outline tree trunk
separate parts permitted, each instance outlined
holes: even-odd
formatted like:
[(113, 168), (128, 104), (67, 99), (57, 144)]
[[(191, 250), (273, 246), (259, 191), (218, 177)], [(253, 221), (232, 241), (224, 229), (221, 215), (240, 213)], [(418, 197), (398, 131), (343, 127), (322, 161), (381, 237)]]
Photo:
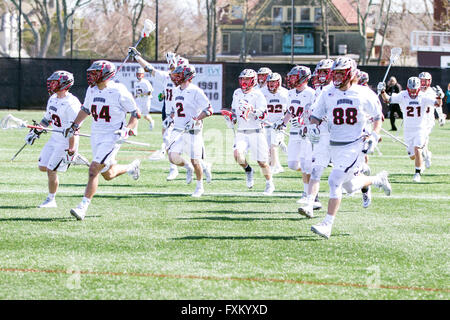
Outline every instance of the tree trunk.
[(241, 51), (239, 59), (240, 62), (245, 62), (247, 53), (247, 38), (246, 40), (247, 32), (247, 22), (248, 4), (248, 0), (244, 0), (244, 11), (245, 9), (243, 20), (243, 25), (241, 43)]
[(390, 14), (391, 3), (392, 5), (392, 0), (389, 0), (388, 5), (386, 20), (384, 28), (382, 42), (380, 48), (380, 52), (377, 63), (378, 67), (380, 65), (383, 52), (384, 42), (387, 30), (389, 23)]
[(211, 17), (210, 0), (206, 0), (206, 8), (207, 32), (207, 41), (206, 56), (206, 60), (208, 63), (211, 59), (211, 54), (210, 56), (211, 50)]
[(329, 44), (329, 40), (328, 23), (326, 7), (324, 1), (326, 0), (321, 0), (321, 10), (322, 18), (323, 38), (324, 43), (325, 41), (324, 47), (325, 45), (325, 51), (326, 57), (328, 60), (330, 53)]
[(216, 7), (216, 0), (212, 0), (212, 17), (213, 15), (212, 24), (212, 61), (214, 62), (216, 61), (217, 41), (217, 21), (216, 12), (217, 14)]
[[(372, 41), (368, 54), (367, 59), (367, 63), (370, 64), (370, 61), (372, 53), (375, 43), (379, 28), (376, 27), (374, 33), (373, 41)], [(378, 19), (378, 23), (381, 27), (382, 16), (384, 7), (384, 4), (385, 0), (382, 0), (380, 7), (380, 11)], [(386, 13), (389, 14), (389, 12)]]

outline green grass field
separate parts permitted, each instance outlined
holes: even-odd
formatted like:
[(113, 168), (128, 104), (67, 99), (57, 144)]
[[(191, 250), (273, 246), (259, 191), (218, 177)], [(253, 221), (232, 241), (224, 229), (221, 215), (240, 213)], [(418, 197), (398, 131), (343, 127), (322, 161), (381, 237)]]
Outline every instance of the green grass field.
[[(434, 127), (429, 148), (433, 153), (433, 166), (424, 173), (421, 183), (413, 183), (414, 163), (407, 158), (404, 147), (384, 135), (380, 148), (383, 155), (374, 154), (370, 161), (373, 173), (388, 169), (393, 189), (392, 197), (386, 197), (382, 191), (374, 189), (372, 205), (367, 209), (362, 208), (360, 194), (345, 197), (334, 225), (332, 237), (327, 241), (312, 233), (309, 228), (324, 217), (326, 210), (316, 211), (317, 218), (307, 219), (298, 214), (296, 202), (303, 188), (299, 172), (291, 172), (286, 166), (286, 155), (280, 154), (286, 172), (274, 176), (276, 191), (272, 197), (261, 196), (265, 185), (261, 172), (255, 172), (255, 187), (251, 190), (246, 189), (244, 172), (232, 160), (232, 134), (219, 115), (206, 120), (204, 133), (208, 158), (213, 164), (213, 182), (205, 185), (205, 195), (199, 199), (190, 198), (196, 184), (186, 185), (184, 168), (175, 181), (167, 182), (168, 162), (147, 160), (151, 152), (141, 147), (124, 145), (117, 157), (119, 163), (128, 163), (137, 158), (142, 159), (141, 178), (135, 182), (127, 174), (108, 182), (102, 180), (84, 221), (76, 221), (68, 211), (81, 200), (87, 180), (87, 167), (74, 167), (60, 176), (60, 187), (56, 199), (59, 207), (55, 209), (37, 209), (47, 194), (47, 176), (37, 170), (38, 155), (49, 135), (44, 135), (31, 146), (27, 146), (13, 163), (9, 160), (23, 144), (27, 130), (0, 130), (0, 299), (295, 299), (450, 299), (449, 255), (450, 161), (450, 125)], [(160, 115), (155, 115), (157, 126), (151, 133), (142, 119), (136, 141), (151, 143), (153, 151), (161, 146)], [(0, 119), (9, 113), (29, 121), (41, 119), (43, 112), (0, 111)], [(325, 208), (328, 194), (329, 167), (322, 178), (320, 196)], [(81, 138), (80, 152), (91, 159), (89, 138)], [(81, 131), (89, 134), (89, 123), (85, 123)]]

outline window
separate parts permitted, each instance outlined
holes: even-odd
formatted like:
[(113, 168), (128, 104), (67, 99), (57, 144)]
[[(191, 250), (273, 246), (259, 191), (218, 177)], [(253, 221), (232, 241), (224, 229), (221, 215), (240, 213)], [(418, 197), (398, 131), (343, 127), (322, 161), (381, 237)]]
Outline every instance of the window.
[(222, 34), (222, 52), (229, 52), (230, 50), (230, 35), (225, 33), (226, 34)]
[[(291, 17), (292, 7), (288, 7), (287, 10), (287, 18), (286, 16), (287, 21), (291, 21), (292, 18)], [(296, 8), (294, 7), (294, 21), (296, 21), (296, 10), (295, 10)]]
[(231, 17), (234, 19), (243, 19), (243, 14), (242, 7), (240, 6), (232, 6), (231, 11)]
[(264, 53), (273, 53), (273, 35), (271, 34), (264, 34), (262, 35), (261, 36), (261, 52)]
[(275, 25), (279, 25), (283, 20), (283, 8), (281, 7), (273, 7), (272, 10), (272, 24)]
[(301, 21), (311, 21), (310, 16), (311, 8), (307, 7), (304, 7), (300, 8), (300, 15)]
[(295, 47), (303, 47), (305, 46), (304, 39), (304, 35), (294, 35), (294, 39), (293, 43)]
[(321, 8), (319, 7), (315, 7), (314, 10), (314, 21), (316, 22), (320, 22), (322, 19), (322, 15)]

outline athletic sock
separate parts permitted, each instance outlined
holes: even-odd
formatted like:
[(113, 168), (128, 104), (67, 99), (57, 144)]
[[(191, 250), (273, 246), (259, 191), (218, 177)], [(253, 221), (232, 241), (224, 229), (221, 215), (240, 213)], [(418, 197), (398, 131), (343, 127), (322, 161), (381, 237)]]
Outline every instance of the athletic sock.
[(56, 193), (50, 193), (49, 192), (48, 197), (50, 200), (54, 200), (55, 198)]
[(170, 163), (170, 169), (173, 170), (178, 170), (177, 167), (178, 166), (172, 163)]
[(197, 182), (197, 188), (202, 188), (203, 190), (203, 179), (198, 181)]
[(187, 162), (186, 161), (183, 167), (188, 170), (193, 169), (193, 168), (191, 164)]
[(89, 205), (91, 201), (92, 200), (86, 197), (83, 197), (82, 201), (85, 205)]
[(329, 225), (333, 225), (335, 216), (333, 216), (328, 213), (324, 219), (323, 221), (324, 223)]
[(304, 193), (307, 194), (308, 194), (309, 184), (310, 183), (303, 183), (304, 185)]
[(247, 172), (251, 172), (252, 170), (252, 168), (248, 163), (247, 167), (246, 167), (243, 169)]
[(421, 168), (417, 168), (416, 166), (415, 171), (415, 173), (417, 173), (421, 174)]

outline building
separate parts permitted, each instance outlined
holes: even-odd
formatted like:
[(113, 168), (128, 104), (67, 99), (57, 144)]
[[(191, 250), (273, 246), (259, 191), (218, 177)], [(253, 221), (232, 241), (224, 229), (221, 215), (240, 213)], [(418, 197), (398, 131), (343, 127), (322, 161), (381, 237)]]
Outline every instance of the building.
[[(224, 60), (231, 61), (238, 58), (241, 53), (242, 41), (247, 41), (248, 47), (248, 54), (254, 62), (257, 56), (258, 61), (286, 62), (290, 59), (291, 49), (291, 16), (293, 12), (294, 23), (293, 38), (293, 50), (297, 60), (300, 55), (306, 62), (309, 56), (310, 62), (317, 61), (325, 53), (321, 0), (294, 0), (294, 11), (292, 9), (291, 0), (244, 0), (240, 1), (218, 0), (218, 12), (219, 33), (221, 42), (220, 54), (218, 60)], [(349, 0), (324, 0), (327, 13), (327, 19), (329, 34), (330, 55), (350, 54), (359, 57), (361, 45), (361, 38), (358, 28), (357, 10), (351, 4)], [(245, 6), (246, 2), (248, 6), (248, 11), (246, 27), (247, 31), (244, 38), (243, 33), (245, 17)]]

